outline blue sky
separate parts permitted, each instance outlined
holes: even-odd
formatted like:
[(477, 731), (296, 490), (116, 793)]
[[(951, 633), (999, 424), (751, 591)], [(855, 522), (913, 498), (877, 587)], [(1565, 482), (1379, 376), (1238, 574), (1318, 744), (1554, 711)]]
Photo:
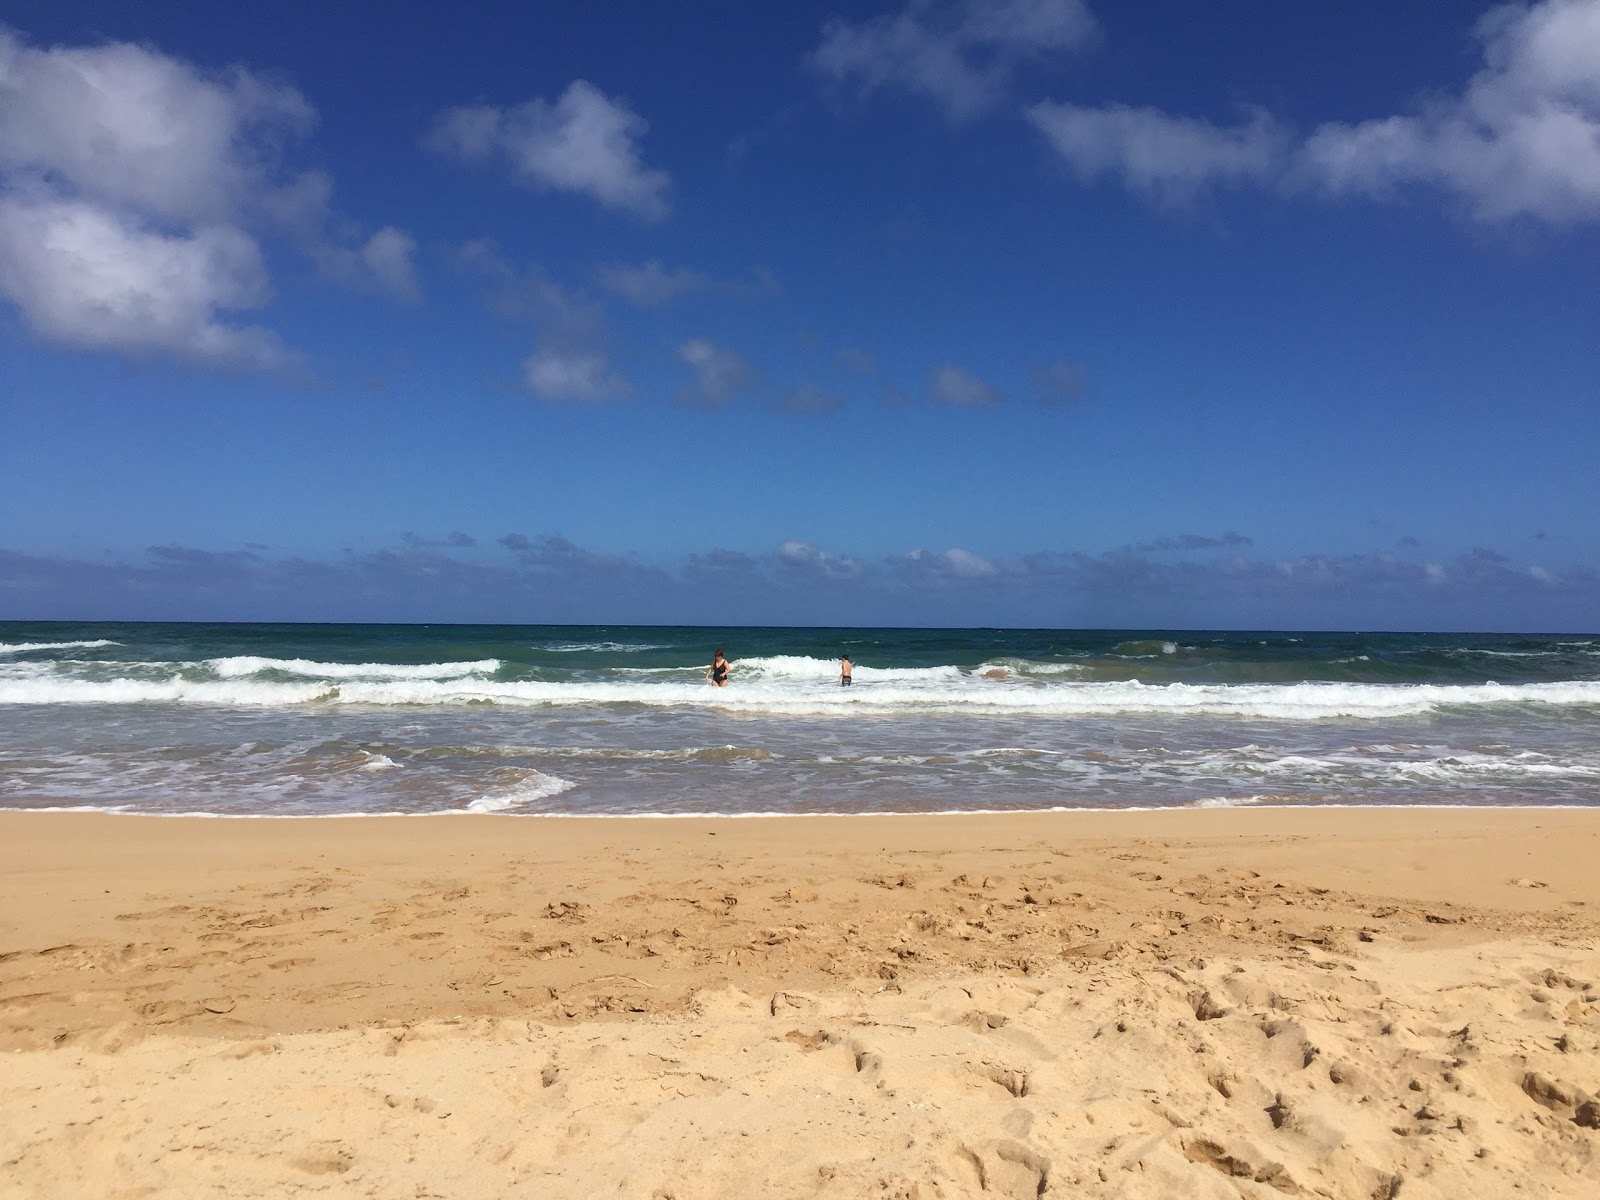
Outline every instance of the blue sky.
[(938, 3), (258, 6), (20, 0), (0, 25), (0, 617), (1383, 628), (1594, 629), (1600, 622), (1600, 0), (1486, 6), (1107, 3), (1049, 0)]

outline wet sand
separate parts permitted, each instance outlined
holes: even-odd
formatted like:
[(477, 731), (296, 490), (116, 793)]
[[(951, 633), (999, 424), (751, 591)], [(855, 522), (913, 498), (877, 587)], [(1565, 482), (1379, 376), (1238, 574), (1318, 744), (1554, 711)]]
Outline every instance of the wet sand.
[(1581, 1196), (1600, 1185), (1600, 810), (1267, 809), (940, 817), (568, 820), (472, 816), (285, 821), (0, 813), (0, 1174), (20, 1196), (626, 1196), (690, 1198), (760, 1196)]

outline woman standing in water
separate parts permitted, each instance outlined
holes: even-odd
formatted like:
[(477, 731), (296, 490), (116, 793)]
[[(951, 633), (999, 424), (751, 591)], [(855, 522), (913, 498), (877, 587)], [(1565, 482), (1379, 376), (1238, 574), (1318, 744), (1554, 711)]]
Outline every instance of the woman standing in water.
[(720, 687), (727, 687), (730, 665), (725, 657), (722, 649), (718, 648), (715, 652), (711, 666), (706, 674), (706, 681)]

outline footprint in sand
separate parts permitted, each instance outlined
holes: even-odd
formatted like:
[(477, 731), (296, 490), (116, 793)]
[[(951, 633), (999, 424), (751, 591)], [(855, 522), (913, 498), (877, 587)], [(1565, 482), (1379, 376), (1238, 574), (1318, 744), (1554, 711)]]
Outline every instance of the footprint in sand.
[(315, 1147), (286, 1157), (287, 1164), (301, 1171), (315, 1175), (344, 1174), (354, 1166), (354, 1156), (341, 1144)]
[(1031, 1200), (1046, 1193), (1049, 1181), (1050, 1164), (1048, 1160), (1019, 1144), (1012, 1142), (999, 1142), (984, 1146), (959, 1145), (955, 1153), (957, 1169), (976, 1183), (978, 1191), (1019, 1200)]
[(981, 1082), (984, 1086), (995, 1085), (1018, 1100), (1030, 1094), (1030, 1079), (1026, 1071), (986, 1061), (963, 1064), (962, 1074)]
[(1219, 1141), (1203, 1136), (1184, 1139), (1181, 1145), (1184, 1156), (1191, 1162), (1211, 1167), (1223, 1175), (1265, 1183), (1282, 1192), (1297, 1193), (1301, 1190), (1283, 1164), (1272, 1159), (1256, 1147), (1239, 1144), (1227, 1148)]

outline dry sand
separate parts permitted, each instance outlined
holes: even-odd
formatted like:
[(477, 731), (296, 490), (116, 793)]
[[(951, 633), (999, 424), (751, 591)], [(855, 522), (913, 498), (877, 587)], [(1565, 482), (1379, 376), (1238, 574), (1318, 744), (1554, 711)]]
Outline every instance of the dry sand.
[(1600, 1181), (1600, 811), (1286, 810), (938, 817), (584, 821), (489, 817), (233, 821), (0, 813), (0, 1196), (10, 1197), (921, 1197), (1596, 1197)]

